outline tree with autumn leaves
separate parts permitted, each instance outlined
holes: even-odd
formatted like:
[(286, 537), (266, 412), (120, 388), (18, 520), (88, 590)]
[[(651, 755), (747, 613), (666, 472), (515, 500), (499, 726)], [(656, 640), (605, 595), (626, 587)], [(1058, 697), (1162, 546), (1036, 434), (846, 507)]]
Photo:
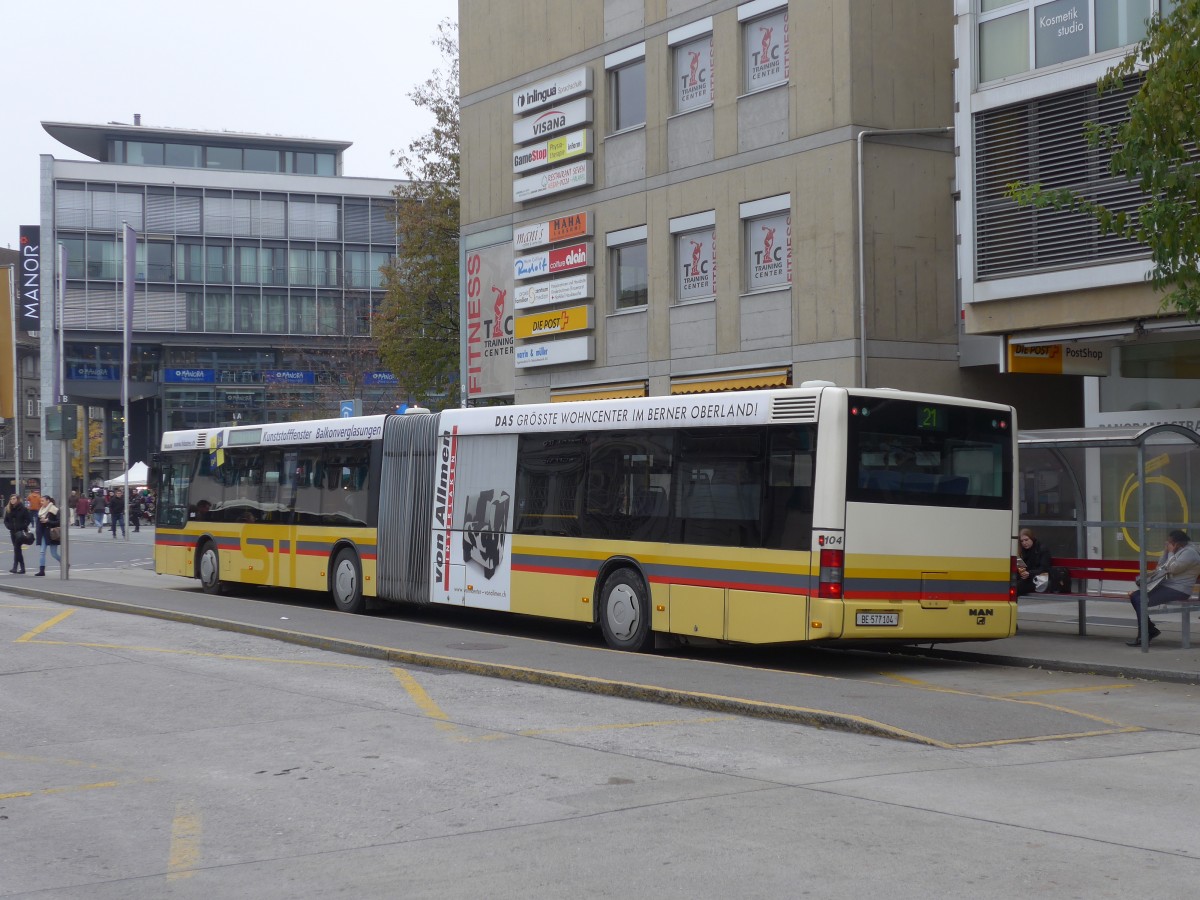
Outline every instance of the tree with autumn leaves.
[(396, 164), (406, 178), (394, 189), (399, 254), (382, 270), (387, 293), (374, 325), (383, 361), (413, 400), (427, 406), (455, 405), (460, 353), (459, 270), (459, 63), (457, 25), (447, 20), (441, 23), (435, 43), (446, 64), (407, 96), (434, 116), (432, 130), (410, 143), (405, 151), (396, 153)]
[(1118, 234), (1148, 247), (1153, 265), (1151, 276), (1155, 289), (1164, 292), (1163, 309), (1180, 311), (1193, 320), (1200, 318), (1200, 142), (1200, 91), (1197, 84), (1200, 62), (1200, 0), (1180, 0), (1168, 15), (1151, 19), (1146, 36), (1133, 51), (1098, 81), (1100, 94), (1122, 89), (1127, 79), (1143, 78), (1129, 105), (1129, 118), (1112, 127), (1093, 122), (1086, 125), (1089, 144), (1110, 153), (1109, 173), (1138, 185), (1143, 200), (1135, 210), (1114, 210), (1071, 189), (1045, 189), (1041, 185), (1018, 182), (1009, 185), (1009, 195), (1020, 204), (1081, 212), (1095, 219), (1102, 234)]

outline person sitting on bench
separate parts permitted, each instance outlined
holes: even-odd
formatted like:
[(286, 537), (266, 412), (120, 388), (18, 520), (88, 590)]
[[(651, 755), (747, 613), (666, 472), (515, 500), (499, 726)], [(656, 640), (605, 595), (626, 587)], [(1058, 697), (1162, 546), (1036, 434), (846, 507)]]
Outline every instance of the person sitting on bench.
[(1036, 538), (1032, 530), (1028, 528), (1022, 528), (1019, 533), (1019, 554), (1016, 562), (1018, 579), (1016, 588), (1018, 596), (1028, 594), (1035, 591), (1035, 576), (1042, 575), (1048, 580), (1052, 559), (1050, 552)]
[[(1200, 553), (1183, 530), (1173, 530), (1169, 534), (1155, 570), (1148, 576), (1148, 607), (1189, 599), (1200, 573)], [(1140, 627), (1141, 615), (1140, 606), (1142, 591), (1140, 587), (1129, 595), (1138, 623), (1138, 635), (1133, 639), (1126, 642), (1128, 646), (1140, 646), (1142, 637)], [(1161, 631), (1147, 618), (1148, 643), (1158, 637)]]

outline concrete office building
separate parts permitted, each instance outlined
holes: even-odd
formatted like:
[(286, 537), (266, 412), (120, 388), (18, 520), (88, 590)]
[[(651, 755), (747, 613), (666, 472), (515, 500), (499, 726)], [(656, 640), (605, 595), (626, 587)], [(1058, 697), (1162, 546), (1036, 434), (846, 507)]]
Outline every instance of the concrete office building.
[(1200, 426), (1200, 341), (1196, 325), (1160, 309), (1162, 298), (1145, 280), (1151, 266), (1144, 247), (1116, 236), (1101, 236), (1091, 219), (1074, 214), (1019, 208), (1004, 195), (1008, 183), (1019, 180), (1075, 189), (1114, 208), (1132, 210), (1140, 204), (1139, 192), (1125, 180), (1108, 175), (1108, 153), (1088, 147), (1082, 128), (1087, 120), (1115, 124), (1128, 119), (1126, 104), (1141, 82), (1132, 79), (1119, 94), (1098, 97), (1095, 82), (1145, 35), (1146, 21), (1155, 12), (1172, 10), (1170, 0), (956, 0), (957, 89), (955, 123), (959, 148), (957, 182), (961, 191), (959, 261), (966, 329), (970, 334), (995, 336), (1005, 343), (994, 364), (1017, 371), (1084, 375), (1084, 392), (1078, 411), (1087, 425), (1179, 423)]
[[(587, 0), (561, 5), (460, 0), (463, 171), (462, 229), (466, 262), (465, 391), (467, 398), (510, 395), (521, 401), (686, 392), (793, 384), (809, 379), (1003, 398), (1015, 394), (1021, 379), (1000, 379), (996, 365), (963, 368), (955, 263), (953, 18), (945, 0), (867, 0), (813, 5), (793, 0)], [(1073, 388), (1060, 383), (1051, 389), (1069, 397)]]
[[(55, 392), (56, 333), (51, 288), (57, 284), (56, 242), (66, 249), (65, 298), (62, 311), (65, 394), (104, 421), (106, 459), (93, 473), (120, 474), (121, 442), (123, 221), (137, 231), (137, 266), (130, 371), (131, 460), (147, 459), (163, 430), (339, 414), (329, 397), (363, 398), (367, 405), (395, 407), (395, 379), (379, 370), (370, 350), (361, 350), (383, 295), (379, 268), (397, 251), (390, 193), (396, 180), (344, 177), (342, 157), (350, 142), (152, 127), (135, 118), (134, 125), (43, 122), (46, 132), (89, 159), (80, 161), (41, 157), (42, 269), (41, 390), (47, 403)], [(57, 459), (44, 461), (42, 477), (57, 484)]]

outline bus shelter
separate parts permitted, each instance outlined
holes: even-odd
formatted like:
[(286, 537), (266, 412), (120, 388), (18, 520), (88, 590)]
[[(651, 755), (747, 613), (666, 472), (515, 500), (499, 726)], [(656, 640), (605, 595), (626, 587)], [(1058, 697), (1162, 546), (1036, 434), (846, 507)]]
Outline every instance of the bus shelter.
[[(1148, 562), (1157, 558), (1169, 531), (1179, 528), (1200, 539), (1200, 433), (1181, 425), (1162, 424), (1145, 427), (1109, 427), (1019, 432), (1019, 462), (1020, 517), (1022, 525), (1031, 527), (1053, 555), (1092, 559), (1137, 560), (1143, 581)], [(1143, 650), (1148, 652), (1147, 605), (1142, 603), (1139, 624)]]

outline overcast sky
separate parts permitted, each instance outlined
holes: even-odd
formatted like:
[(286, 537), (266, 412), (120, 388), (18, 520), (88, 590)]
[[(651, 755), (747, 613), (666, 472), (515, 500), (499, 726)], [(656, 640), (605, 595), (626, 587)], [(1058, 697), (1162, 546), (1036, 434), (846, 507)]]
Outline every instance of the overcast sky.
[(49, 137), (40, 122), (131, 123), (138, 112), (144, 125), (258, 133), (353, 141), (344, 156), (344, 175), (399, 179), (391, 154), (428, 130), (433, 120), (406, 96), (444, 62), (432, 45), (440, 20), (457, 20), (457, 0), (289, 0), (285, 4), (260, 0), (207, 0), (201, 3), (179, 3), (172, 0), (29, 0), (3, 4), (4, 41), (0, 45), (3, 127), (0, 131), (0, 247), (17, 247), (19, 225), (39, 223), (39, 156), (46, 153), (65, 160), (85, 158)]

